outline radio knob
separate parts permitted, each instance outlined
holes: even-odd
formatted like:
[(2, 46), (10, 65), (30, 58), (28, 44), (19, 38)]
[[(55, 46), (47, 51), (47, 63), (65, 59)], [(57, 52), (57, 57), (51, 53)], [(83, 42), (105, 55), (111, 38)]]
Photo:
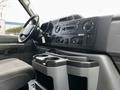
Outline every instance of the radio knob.
[(92, 21), (86, 21), (83, 25), (83, 27), (82, 27), (84, 31), (88, 33), (92, 31), (90, 30), (93, 30), (95, 26), (94, 22)]

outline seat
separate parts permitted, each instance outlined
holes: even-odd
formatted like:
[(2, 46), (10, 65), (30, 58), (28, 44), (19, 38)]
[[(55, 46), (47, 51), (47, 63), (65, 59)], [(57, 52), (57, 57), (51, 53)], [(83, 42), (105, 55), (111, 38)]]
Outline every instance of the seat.
[(27, 82), (34, 78), (34, 71), (32, 67), (32, 66), (29, 65), (21, 60), (15, 58), (11, 58), (9, 59), (5, 59), (0, 61), (0, 90), (17, 90), (22, 87), (26, 84), (27, 84)]

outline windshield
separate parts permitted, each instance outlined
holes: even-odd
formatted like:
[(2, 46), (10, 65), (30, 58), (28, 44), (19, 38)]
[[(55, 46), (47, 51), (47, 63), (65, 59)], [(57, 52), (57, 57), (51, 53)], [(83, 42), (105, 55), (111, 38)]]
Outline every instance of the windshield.
[[(32, 9), (35, 14), (39, 14), (41, 22), (41, 23), (56, 19), (63, 17), (68, 16), (75, 14), (78, 14), (82, 16), (83, 17), (101, 16), (106, 15), (118, 15), (120, 14), (120, 10), (118, 9), (120, 9), (119, 0), (30, 0), (31, 4), (32, 5), (30, 5)], [(6, 9), (5, 15), (4, 15), (6, 20), (8, 20), (12, 18), (12, 19), (12, 22), (14, 18), (14, 21), (18, 20), (20, 22), (25, 22), (28, 17), (25, 13), (25, 9), (23, 12), (23, 7), (22, 7), (18, 1), (19, 0), (7, 0), (8, 4), (8, 7)], [(11, 12), (12, 8), (14, 11), (13, 13), (13, 11)], [(11, 18), (7, 18), (10, 17), (11, 17)], [(19, 3), (19, 5), (17, 4)]]
[(74, 14), (78, 14), (84, 17), (100, 16), (107, 15), (119, 15), (120, 13), (120, 5), (119, 0), (29, 0), (31, 1), (31, 5), (34, 12), (38, 14), (39, 14), (40, 18), (40, 20), (42, 20), (44, 22), (60, 18), (62, 17), (67, 16)]

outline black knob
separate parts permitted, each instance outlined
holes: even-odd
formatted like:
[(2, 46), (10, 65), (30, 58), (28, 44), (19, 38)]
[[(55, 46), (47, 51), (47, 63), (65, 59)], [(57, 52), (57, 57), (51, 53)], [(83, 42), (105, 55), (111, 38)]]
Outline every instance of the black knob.
[(61, 27), (60, 26), (56, 26), (55, 28), (55, 32), (58, 33), (60, 31)]
[(64, 43), (67, 44), (69, 44), (69, 39), (67, 39), (69, 38), (65, 39)]
[(79, 40), (79, 37), (74, 37), (72, 38), (71, 39), (71, 43), (74, 44), (78, 44)]
[(85, 32), (88, 33), (92, 31), (95, 27), (95, 25), (93, 21), (86, 21), (83, 25), (83, 27), (82, 27)]
[(56, 43), (63, 43), (64, 41), (65, 40), (61, 37), (56, 37)]

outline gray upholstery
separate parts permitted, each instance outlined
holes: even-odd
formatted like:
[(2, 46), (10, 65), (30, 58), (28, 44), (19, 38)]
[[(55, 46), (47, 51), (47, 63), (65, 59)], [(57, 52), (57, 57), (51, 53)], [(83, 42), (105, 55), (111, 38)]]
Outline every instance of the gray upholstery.
[(10, 58), (12, 59), (5, 59), (0, 61), (0, 90), (16, 90), (20, 88), (25, 85), (28, 81), (34, 78), (34, 72), (32, 67), (26, 63), (20, 60), (15, 58)]

